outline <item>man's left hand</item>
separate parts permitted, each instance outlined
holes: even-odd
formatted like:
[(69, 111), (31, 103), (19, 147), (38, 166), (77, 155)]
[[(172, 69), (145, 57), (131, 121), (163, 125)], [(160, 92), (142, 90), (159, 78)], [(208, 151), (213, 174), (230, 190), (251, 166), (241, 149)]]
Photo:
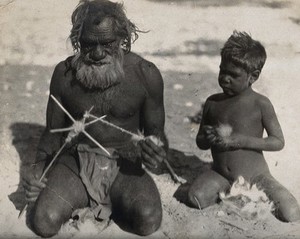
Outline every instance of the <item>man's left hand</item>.
[(142, 150), (142, 152), (141, 152), (144, 165), (149, 168), (156, 168), (160, 165), (159, 164), (163, 162), (167, 155), (166, 152), (162, 146), (158, 146), (151, 138), (151, 136), (147, 137), (143, 140), (140, 141), (140, 145)]

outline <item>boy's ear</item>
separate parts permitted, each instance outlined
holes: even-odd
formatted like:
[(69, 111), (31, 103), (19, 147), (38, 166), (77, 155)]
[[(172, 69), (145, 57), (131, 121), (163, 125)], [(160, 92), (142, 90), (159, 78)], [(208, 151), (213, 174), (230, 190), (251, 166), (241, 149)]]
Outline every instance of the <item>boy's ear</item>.
[(250, 77), (250, 84), (253, 84), (258, 78), (260, 74), (260, 70), (255, 70), (251, 72)]

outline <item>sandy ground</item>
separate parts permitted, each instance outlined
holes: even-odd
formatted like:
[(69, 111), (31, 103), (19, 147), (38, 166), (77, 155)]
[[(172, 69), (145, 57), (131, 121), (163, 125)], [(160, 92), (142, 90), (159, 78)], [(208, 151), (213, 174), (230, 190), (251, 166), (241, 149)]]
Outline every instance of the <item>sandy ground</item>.
[[(231, 0), (179, 0), (175, 1), (161, 0), (123, 0), (129, 18), (143, 30), (149, 30), (148, 34), (141, 34), (138, 40), (133, 46), (133, 50), (157, 65), (161, 71), (165, 82), (166, 130), (174, 156), (172, 163), (178, 173), (189, 180), (211, 159), (209, 151), (199, 151), (194, 142), (199, 125), (186, 122), (185, 118), (196, 113), (207, 96), (218, 91), (217, 79), (219, 60), (219, 50), (234, 29), (248, 32), (265, 45), (268, 55), (267, 61), (259, 80), (254, 86), (256, 90), (268, 96), (274, 104), (285, 135), (286, 143), (284, 150), (265, 154), (272, 174), (300, 200), (300, 149), (298, 141), (300, 133), (298, 125), (300, 98), (298, 79), (300, 59), (300, 5), (298, 0), (289, 1), (253, 0), (248, 2)], [(38, 139), (45, 124), (45, 112), (49, 83), (54, 66), (73, 52), (67, 40), (70, 28), (70, 16), (78, 1), (72, 0), (61, 1), (55, 0), (14, 0), (0, 0), (0, 44), (1, 48), (0, 63), (0, 135), (0, 180), (1, 184), (0, 201), (0, 237), (5, 238), (32, 238), (36, 237), (26, 225), (25, 218), (17, 219), (22, 196), (19, 183), (25, 165), (33, 160)], [(201, 211), (189, 208), (173, 197), (179, 185), (174, 183), (168, 174), (153, 175), (162, 196), (164, 214), (161, 229), (148, 238), (300, 238), (300, 224), (283, 224), (271, 217), (264, 220), (246, 220), (222, 213), (223, 209), (218, 205)], [(122, 231), (115, 223), (101, 233), (101, 238), (140, 238)], [(80, 233), (59, 235), (66, 237), (95, 237), (95, 231), (87, 229)]]

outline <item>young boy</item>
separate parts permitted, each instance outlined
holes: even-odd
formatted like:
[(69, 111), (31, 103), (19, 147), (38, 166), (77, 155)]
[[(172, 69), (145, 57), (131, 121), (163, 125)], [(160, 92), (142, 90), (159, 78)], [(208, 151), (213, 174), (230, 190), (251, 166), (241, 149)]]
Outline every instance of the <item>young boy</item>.
[[(188, 197), (191, 206), (204, 208), (218, 202), (220, 192), (228, 190), (231, 183), (241, 175), (249, 182), (261, 188), (274, 203), (276, 207), (275, 216), (281, 220), (288, 222), (300, 220), (300, 210), (296, 200), (291, 193), (272, 177), (262, 151), (278, 151), (284, 147), (284, 139), (282, 131), (273, 107), (269, 99), (253, 90), (252, 85), (258, 78), (266, 59), (266, 52), (261, 43), (252, 39), (247, 33), (234, 31), (221, 51), (221, 61), (218, 82), (224, 93), (211, 95), (206, 101), (203, 112), (203, 116), (196, 140), (197, 145), (201, 150), (211, 149), (213, 160), (213, 169), (203, 173), (193, 182), (189, 190)], [(263, 138), (263, 130), (266, 130), (268, 136)]]

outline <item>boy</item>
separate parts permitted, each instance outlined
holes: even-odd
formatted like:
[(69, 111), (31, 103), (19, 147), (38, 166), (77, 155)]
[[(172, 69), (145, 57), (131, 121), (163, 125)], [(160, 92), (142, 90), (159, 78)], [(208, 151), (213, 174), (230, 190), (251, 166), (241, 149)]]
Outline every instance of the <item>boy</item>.
[[(300, 220), (300, 210), (296, 200), (289, 191), (276, 181), (271, 175), (262, 151), (278, 151), (284, 147), (284, 137), (276, 115), (270, 100), (266, 97), (253, 91), (251, 86), (258, 78), (266, 59), (266, 53), (264, 48), (259, 42), (252, 39), (247, 33), (234, 31), (221, 51), (221, 61), (218, 82), (224, 93), (212, 95), (206, 101), (203, 112), (203, 116), (196, 140), (198, 147), (203, 150), (211, 148), (213, 160), (213, 169), (205, 172), (196, 178), (189, 189), (188, 198), (192, 206), (204, 208), (217, 202), (219, 193), (229, 189), (231, 183), (241, 175), (249, 182), (264, 190), (267, 195), (274, 203), (276, 207), (275, 215), (278, 219), (288, 222)], [(269, 135), (263, 139), (263, 130)]]

